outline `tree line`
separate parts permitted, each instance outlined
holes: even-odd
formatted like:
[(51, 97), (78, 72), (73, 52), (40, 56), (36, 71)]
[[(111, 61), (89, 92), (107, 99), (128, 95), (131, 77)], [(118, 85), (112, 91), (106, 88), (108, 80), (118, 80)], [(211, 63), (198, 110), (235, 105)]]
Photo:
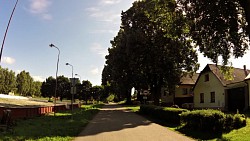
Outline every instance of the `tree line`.
[(29, 72), (23, 71), (22, 71), (16, 75), (14, 71), (7, 69), (9, 68), (4, 68), (0, 67), (0, 93), (5, 94), (13, 93), (17, 93), (22, 96), (33, 96), (31, 97), (37, 96), (37, 97), (41, 96), (41, 91), (40, 91), (42, 83), (43, 82), (36, 81), (30, 76)]
[[(87, 80), (83, 80), (81, 83), (79, 79), (76, 83), (76, 93), (74, 96), (75, 99), (85, 100), (85, 101), (93, 99), (96, 100), (100, 100), (103, 91), (103, 87), (101, 86), (92, 86), (91, 82)], [(70, 79), (62, 75), (57, 77), (57, 97), (60, 97), (60, 100), (67, 99), (71, 99), (71, 84)], [(42, 83), (41, 90), (41, 96), (44, 97), (54, 97), (55, 92), (56, 80), (56, 79), (51, 76), (50, 76)]]
[[(24, 71), (24, 70), (19, 73), (16, 75), (14, 71), (7, 69), (9, 68), (4, 68), (0, 67), (0, 92), (1, 94), (5, 94), (14, 93), (21, 96), (42, 97), (46, 97), (50, 98), (54, 97), (55, 91), (55, 87), (56, 79), (51, 76), (47, 78), (44, 82), (36, 81), (30, 76), (29, 72)], [(78, 79), (78, 81), (76, 84), (76, 94), (73, 96), (77, 99), (84, 100), (105, 100), (105, 98), (109, 95), (105, 95), (104, 92), (103, 86), (92, 86), (91, 82), (87, 80), (83, 80), (81, 83)], [(71, 88), (71, 84), (70, 79), (62, 75), (57, 77), (58, 88), (57, 89), (57, 97), (60, 97), (61, 101), (63, 99), (71, 99), (71, 95), (72, 96), (70, 92)]]
[[(102, 86), (92, 86), (91, 82), (87, 80), (83, 80), (81, 83), (80, 80), (78, 80), (75, 85), (76, 89), (76, 94), (74, 94), (74, 99), (77, 99), (86, 101), (90, 100), (94, 100), (98, 101), (103, 100), (106, 98), (104, 94), (104, 87)], [(59, 98), (61, 99), (59, 100), (67, 99), (71, 99), (72, 96), (71, 91), (71, 84), (70, 79), (62, 75), (57, 77), (57, 92), (56, 97)], [(51, 76), (47, 78), (46, 79), (42, 84), (41, 89), (41, 96), (44, 97), (48, 97), (50, 98), (55, 96), (56, 79)]]
[[(215, 63), (219, 63), (219, 58), (221, 58), (223, 66), (230, 64), (230, 57), (238, 58), (243, 56), (249, 45), (250, 28), (249, 27), (250, 13), (249, 9), (250, 5), (250, 0), (216, 0), (212, 1), (208, 0), (143, 0), (134, 2), (131, 8), (126, 11), (121, 13), (121, 25), (118, 33), (111, 42), (111, 46), (108, 50), (109, 54), (106, 57), (106, 62), (102, 74), (102, 84), (106, 86), (119, 96), (125, 97), (129, 103), (131, 99), (130, 89), (134, 86), (137, 90), (144, 89), (149, 89), (153, 96), (154, 104), (158, 105), (161, 93), (161, 88), (164, 87), (168, 89), (169, 93), (173, 93), (175, 87), (180, 81), (181, 76), (186, 75), (191, 75), (198, 70), (199, 66), (197, 52), (199, 51), (209, 58)], [(225, 67), (223, 71), (227, 71)]]

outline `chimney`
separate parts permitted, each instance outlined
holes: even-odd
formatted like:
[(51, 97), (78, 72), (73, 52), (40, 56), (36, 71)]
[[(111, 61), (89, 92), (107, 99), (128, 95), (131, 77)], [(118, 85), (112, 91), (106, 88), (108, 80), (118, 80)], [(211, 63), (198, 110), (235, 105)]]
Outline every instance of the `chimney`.
[(244, 71), (246, 76), (248, 76), (248, 72), (246, 68), (246, 65), (243, 65)]

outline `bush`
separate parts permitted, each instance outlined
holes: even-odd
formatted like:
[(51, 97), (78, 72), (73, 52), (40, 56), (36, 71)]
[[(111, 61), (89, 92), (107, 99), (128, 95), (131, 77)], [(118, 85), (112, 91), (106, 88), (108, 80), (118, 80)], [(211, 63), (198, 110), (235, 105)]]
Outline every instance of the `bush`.
[(246, 117), (242, 114), (235, 114), (233, 117), (234, 121), (233, 119), (233, 128), (236, 129), (246, 126)]
[(224, 131), (232, 131), (230, 130), (234, 129), (233, 122), (234, 124), (234, 116), (230, 114), (227, 114), (224, 122)]
[(142, 105), (140, 108), (140, 113), (148, 115), (154, 118), (166, 121), (168, 123), (180, 124), (180, 118), (179, 114), (183, 113), (181, 112), (186, 112), (189, 110), (177, 108), (163, 107), (151, 105)]
[(237, 114), (233, 116), (228, 114), (224, 114), (223, 112), (217, 110), (213, 110), (209, 109), (210, 110), (196, 110), (182, 113), (181, 115), (180, 113), (181, 123), (183, 123), (185, 127), (191, 128), (195, 130), (210, 131), (214, 131), (218, 132), (229, 131), (233, 129), (242, 127), (246, 125), (246, 119), (244, 115), (238, 114)]
[(106, 99), (107, 102), (113, 102), (115, 97), (115, 96), (116, 95), (113, 94), (109, 95)]
[(225, 114), (220, 111), (214, 110), (194, 110), (196, 111), (192, 111), (183, 113), (180, 115), (181, 119), (181, 123), (185, 124), (186, 127), (191, 128), (195, 130), (200, 130), (204, 131), (208, 130), (213, 131), (221, 131), (223, 127), (223, 120), (225, 116)]

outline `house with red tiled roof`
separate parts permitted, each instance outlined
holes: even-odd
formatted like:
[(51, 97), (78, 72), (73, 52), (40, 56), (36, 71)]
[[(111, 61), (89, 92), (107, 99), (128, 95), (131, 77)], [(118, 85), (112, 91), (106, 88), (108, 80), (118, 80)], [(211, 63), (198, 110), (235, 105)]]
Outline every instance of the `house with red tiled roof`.
[(221, 66), (213, 64), (208, 64), (201, 72), (194, 86), (194, 108), (200, 108), (198, 109), (207, 108), (211, 108), (224, 110), (229, 111), (234, 111), (238, 110), (242, 111), (248, 109), (249, 105), (249, 83), (247, 83), (248, 79), (246, 81), (246, 78), (250, 78), (249, 73), (250, 71), (246, 69), (246, 65), (242, 69), (238, 68), (231, 68), (231, 72), (232, 74), (230, 78), (228, 78), (223, 74), (221, 70)]
[(168, 91), (167, 90), (163, 88), (162, 91), (161, 99), (163, 103), (166, 103), (168, 105), (172, 105), (174, 104), (179, 106), (180, 108), (185, 103), (193, 103), (193, 86), (194, 86), (199, 75), (200, 74), (196, 73), (192, 75), (188, 75), (190, 74), (181, 77), (180, 82), (175, 88), (175, 90), (174, 94), (168, 93)]

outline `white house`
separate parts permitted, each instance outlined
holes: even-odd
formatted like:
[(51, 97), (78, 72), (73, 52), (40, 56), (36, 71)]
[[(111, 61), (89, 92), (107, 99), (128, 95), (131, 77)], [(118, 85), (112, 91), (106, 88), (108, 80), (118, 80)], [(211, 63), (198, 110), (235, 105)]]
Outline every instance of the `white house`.
[(194, 108), (211, 108), (225, 110), (233, 111), (240, 110), (244, 110), (248, 109), (249, 103), (249, 96), (248, 92), (249, 86), (247, 82), (250, 79), (245, 80), (250, 71), (246, 69), (245, 65), (243, 69), (235, 68), (232, 69), (232, 73), (233, 75), (231, 79), (226, 79), (224, 73), (223, 75), (220, 69), (220, 68), (221, 67), (214, 64), (208, 64), (201, 72), (195, 84), (194, 89)]

